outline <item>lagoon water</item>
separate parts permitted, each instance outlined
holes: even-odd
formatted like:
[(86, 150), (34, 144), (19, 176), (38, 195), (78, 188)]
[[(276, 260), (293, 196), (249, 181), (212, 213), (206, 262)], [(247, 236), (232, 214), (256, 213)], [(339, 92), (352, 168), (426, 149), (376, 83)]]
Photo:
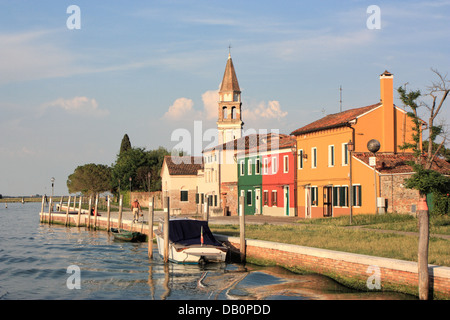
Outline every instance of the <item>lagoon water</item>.
[[(84, 300), (88, 299), (109, 300), (178, 300), (183, 299), (196, 300), (255, 299), (286, 300), (296, 299), (307, 300), (326, 299), (330, 300), (343, 299), (384, 299), (388, 300), (405, 299), (414, 299), (410, 296), (396, 293), (358, 292), (344, 287), (329, 278), (318, 275), (303, 275), (295, 274), (278, 267), (260, 267), (248, 264), (211, 264), (203, 268), (196, 265), (165, 264), (155, 249), (152, 261), (147, 257), (147, 243), (137, 243), (119, 242), (105, 231), (91, 231), (84, 228), (80, 228), (41, 224), (39, 220), (40, 203), (9, 203), (7, 208), (1, 203), (0, 208), (0, 300)], [(72, 271), (74, 265), (80, 272)], [(79, 290), (75, 287), (79, 282)]]

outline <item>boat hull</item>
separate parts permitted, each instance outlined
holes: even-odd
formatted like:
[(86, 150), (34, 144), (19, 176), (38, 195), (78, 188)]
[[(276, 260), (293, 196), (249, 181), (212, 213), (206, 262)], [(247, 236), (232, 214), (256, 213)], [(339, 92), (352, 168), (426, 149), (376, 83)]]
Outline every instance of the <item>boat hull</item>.
[(112, 228), (110, 229), (113, 235), (116, 240), (124, 241), (137, 242), (145, 241), (146, 235), (139, 232), (133, 232), (126, 230), (114, 228)]
[[(169, 242), (169, 255), (168, 259), (172, 262), (182, 264), (192, 264), (215, 263), (225, 262), (227, 253), (227, 249), (225, 246), (199, 245), (191, 245), (187, 246)], [(158, 248), (159, 254), (164, 257), (164, 239), (162, 233), (158, 232), (155, 232)]]

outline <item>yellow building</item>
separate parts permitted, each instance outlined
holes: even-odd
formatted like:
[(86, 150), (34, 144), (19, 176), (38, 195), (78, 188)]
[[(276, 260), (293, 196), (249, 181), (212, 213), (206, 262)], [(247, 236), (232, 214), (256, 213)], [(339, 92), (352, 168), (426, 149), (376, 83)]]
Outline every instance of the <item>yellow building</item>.
[[(391, 208), (388, 198), (380, 198), (382, 186), (380, 186), (383, 166), (380, 158), (389, 155), (395, 158), (406, 155), (407, 151), (401, 151), (398, 147), (406, 142), (412, 142), (412, 131), (413, 123), (404, 110), (394, 105), (393, 100), (394, 89), (393, 84), (393, 75), (386, 71), (380, 75), (380, 102), (375, 104), (328, 115), (292, 132), (296, 136), (297, 144), (297, 190), (298, 216), (309, 218), (355, 214), (361, 214), (374, 213), (379, 210), (377, 204), (384, 209)], [(367, 143), (373, 139), (378, 140), (380, 147), (376, 155), (376, 172), (369, 162)], [(353, 152), (349, 152), (349, 146), (353, 148)]]

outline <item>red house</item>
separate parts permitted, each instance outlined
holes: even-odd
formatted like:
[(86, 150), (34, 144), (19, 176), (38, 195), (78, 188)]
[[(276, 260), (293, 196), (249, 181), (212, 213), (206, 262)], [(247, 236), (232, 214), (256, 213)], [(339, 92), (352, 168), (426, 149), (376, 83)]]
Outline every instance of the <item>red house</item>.
[(295, 153), (294, 148), (296, 144), (295, 138), (288, 136), (280, 135), (280, 140), (273, 142), (268, 145), (268, 149), (266, 153), (261, 154), (262, 174), (262, 214), (273, 216), (296, 216), (296, 192), (295, 188), (296, 174), (296, 163), (294, 155)]

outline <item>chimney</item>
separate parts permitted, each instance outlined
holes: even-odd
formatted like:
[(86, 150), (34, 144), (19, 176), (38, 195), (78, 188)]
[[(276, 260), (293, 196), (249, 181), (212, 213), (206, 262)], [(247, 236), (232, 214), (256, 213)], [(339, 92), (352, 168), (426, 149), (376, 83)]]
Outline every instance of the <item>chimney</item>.
[(387, 71), (380, 75), (380, 95), (382, 106), (382, 133), (381, 146), (380, 151), (385, 152), (396, 153), (397, 149), (396, 144), (395, 116), (395, 112), (393, 100), (393, 74)]

